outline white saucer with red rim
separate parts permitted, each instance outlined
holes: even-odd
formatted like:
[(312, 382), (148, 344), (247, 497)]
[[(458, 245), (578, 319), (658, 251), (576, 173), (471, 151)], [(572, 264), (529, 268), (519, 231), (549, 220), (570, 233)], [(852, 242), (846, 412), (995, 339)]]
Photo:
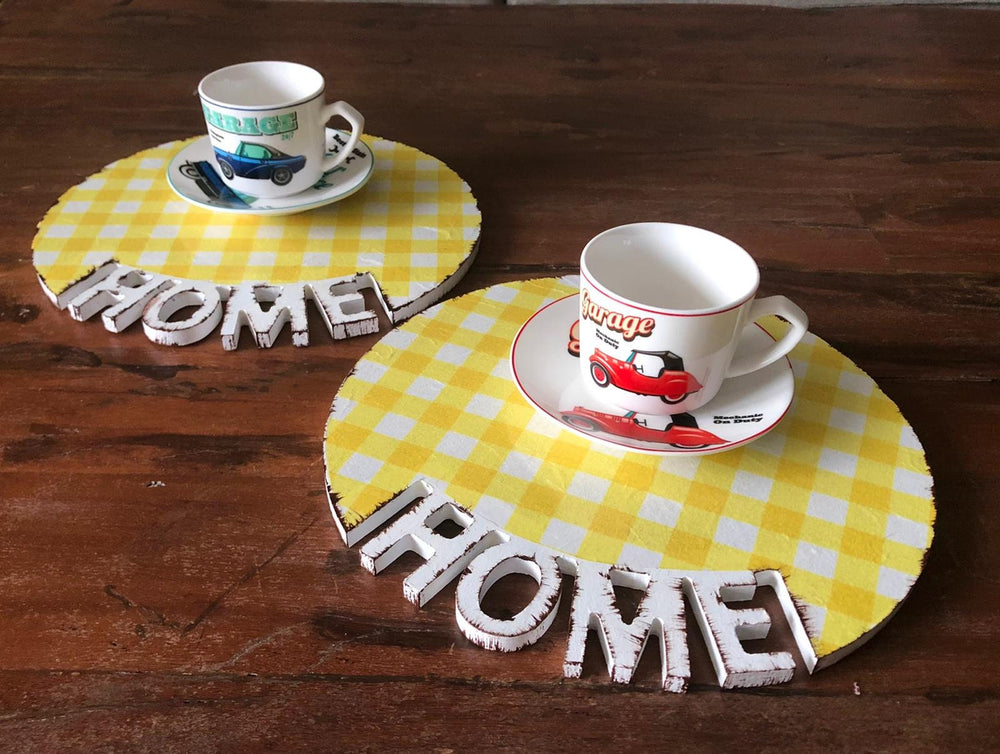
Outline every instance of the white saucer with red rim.
[[(573, 294), (547, 305), (534, 314), (519, 330), (511, 348), (511, 367), (515, 382), (524, 397), (544, 415), (557, 422), (561, 427), (593, 441), (633, 451), (665, 455), (702, 455), (733, 449), (759, 438), (775, 427), (788, 411), (794, 394), (794, 378), (789, 360), (783, 358), (756, 372), (727, 380), (718, 394), (707, 404), (692, 412), (667, 416), (657, 416), (628, 412), (600, 400), (585, 383), (579, 364), (579, 349), (573, 333), (579, 314), (579, 295)], [(759, 349), (773, 338), (760, 326), (745, 328), (737, 353), (742, 348)]]

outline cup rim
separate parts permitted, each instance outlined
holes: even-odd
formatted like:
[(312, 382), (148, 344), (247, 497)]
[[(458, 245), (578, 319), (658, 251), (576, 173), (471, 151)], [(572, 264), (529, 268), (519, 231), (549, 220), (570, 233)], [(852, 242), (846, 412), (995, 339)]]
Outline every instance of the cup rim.
[[(680, 317), (696, 317), (720, 314), (738, 309), (754, 299), (759, 288), (760, 278), (759, 268), (751, 255), (740, 245), (719, 233), (695, 226), (677, 223), (655, 222), (629, 223), (613, 227), (601, 232), (588, 241), (581, 253), (580, 264), (581, 278), (603, 295), (625, 306), (653, 314)], [(586, 264), (587, 252), (597, 243), (603, 240), (608, 236), (642, 228), (655, 228), (681, 229), (685, 232), (694, 231), (722, 241), (740, 253), (751, 263), (754, 274), (754, 278), (746, 293), (716, 306), (686, 309), (663, 307), (640, 302), (613, 291), (598, 281)]]
[[(266, 60), (262, 61), (248, 61), (219, 68), (205, 75), (198, 84), (198, 94), (202, 100), (216, 106), (230, 110), (259, 111), (282, 109), (304, 104), (322, 95), (325, 90), (325, 79), (319, 71), (307, 65), (291, 61)], [(236, 104), (228, 102), (210, 93), (214, 80), (239, 69), (255, 69), (256, 68), (283, 66), (316, 78), (316, 84), (308, 90), (307, 94), (298, 95), (279, 102), (252, 104)]]

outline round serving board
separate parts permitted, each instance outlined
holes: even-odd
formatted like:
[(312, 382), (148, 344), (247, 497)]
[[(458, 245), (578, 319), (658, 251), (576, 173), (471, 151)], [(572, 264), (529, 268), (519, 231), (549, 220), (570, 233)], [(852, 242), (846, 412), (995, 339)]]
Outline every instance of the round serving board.
[[(40, 223), (33, 245), (33, 262), (45, 293), (78, 320), (100, 313), (108, 330), (119, 331), (142, 318), (147, 334), (158, 342), (185, 344), (176, 331), (186, 329), (189, 341), (199, 339), (222, 323), (224, 342), (235, 348), (241, 321), (249, 321), (259, 346), (271, 345), (274, 333), (263, 332), (290, 321), (298, 345), (304, 345), (305, 300), (313, 300), (335, 338), (377, 330), (376, 312), (362, 304), (362, 291), (370, 290), (390, 322), (399, 322), (434, 303), (457, 283), (473, 262), (482, 218), (469, 186), (443, 162), (412, 147), (366, 134), (354, 159), (375, 162), (364, 188), (337, 202), (296, 214), (278, 216), (219, 212), (191, 204), (175, 194), (168, 183), (167, 168), (173, 158), (198, 139), (172, 142), (120, 159), (66, 192)], [(171, 321), (170, 313), (200, 303), (204, 314), (180, 325)]]
[[(932, 482), (919, 441), (893, 402), (850, 360), (810, 332), (790, 354), (796, 393), (787, 414), (770, 433), (747, 445), (711, 456), (644, 455), (586, 440), (543, 416), (520, 394), (512, 378), (509, 360), (511, 342), (521, 326), (543, 307), (575, 292), (575, 278), (531, 280), (492, 287), (441, 303), (386, 335), (360, 362), (336, 394), (325, 434), (325, 463), (332, 510), (344, 540), (351, 546), (386, 525), (388, 517), (431, 490), (448, 497), (475, 517), (515, 539), (546, 548), (575, 563), (605, 564), (648, 574), (661, 569), (690, 575), (740, 571), (780, 573), (807, 639), (803, 644), (815, 654), (810, 669), (828, 664), (860, 644), (894, 613), (919, 575), (934, 532)], [(773, 317), (761, 324), (776, 337), (786, 325)]]

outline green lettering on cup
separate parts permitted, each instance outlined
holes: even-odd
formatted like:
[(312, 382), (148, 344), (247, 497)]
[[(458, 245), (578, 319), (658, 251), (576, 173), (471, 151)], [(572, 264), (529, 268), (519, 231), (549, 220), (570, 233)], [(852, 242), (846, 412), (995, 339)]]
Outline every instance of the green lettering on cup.
[(238, 133), (246, 135), (260, 135), (261, 131), (258, 126), (257, 118), (247, 117), (241, 120)]
[(265, 117), (260, 119), (259, 124), (260, 132), (265, 135), (272, 135), (286, 133), (292, 131), (297, 130), (297, 113), (294, 111), (278, 115)]
[(222, 113), (202, 104), (203, 111), (208, 124), (227, 132), (242, 135), (272, 135), (289, 133), (297, 130), (297, 115), (295, 111), (259, 118), (251, 117), (239, 118), (234, 115)]
[(269, 116), (260, 119), (258, 126), (262, 134), (267, 135), (278, 133), (278, 118), (275, 116)]
[(280, 127), (278, 133), (282, 133), (291, 132), (297, 130), (297, 111), (292, 111), (278, 116)]
[(208, 124), (218, 127), (222, 127), (221, 117), (220, 113), (211, 109), (206, 105), (203, 104), (203, 113)]

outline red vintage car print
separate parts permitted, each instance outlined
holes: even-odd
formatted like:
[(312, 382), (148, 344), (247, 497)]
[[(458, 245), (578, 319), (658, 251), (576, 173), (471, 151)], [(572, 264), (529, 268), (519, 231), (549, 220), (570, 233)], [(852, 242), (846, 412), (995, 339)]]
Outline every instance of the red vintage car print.
[(633, 350), (627, 359), (623, 360), (610, 356), (598, 348), (590, 358), (590, 373), (595, 383), (600, 387), (607, 387), (610, 383), (623, 390), (637, 394), (659, 396), (666, 404), (677, 404), (691, 394), (703, 388), (694, 376), (684, 371), (683, 359), (669, 351), (656, 352)]
[(647, 426), (645, 419), (636, 418), (635, 412), (629, 412), (622, 416), (600, 412), (577, 405), (572, 411), (563, 412), (560, 419), (571, 426), (587, 432), (599, 431), (625, 438), (671, 445), (681, 449), (699, 449), (715, 445), (727, 444), (726, 440), (698, 427), (697, 422), (691, 414), (679, 414), (671, 417), (671, 423), (664, 429), (658, 429)]

